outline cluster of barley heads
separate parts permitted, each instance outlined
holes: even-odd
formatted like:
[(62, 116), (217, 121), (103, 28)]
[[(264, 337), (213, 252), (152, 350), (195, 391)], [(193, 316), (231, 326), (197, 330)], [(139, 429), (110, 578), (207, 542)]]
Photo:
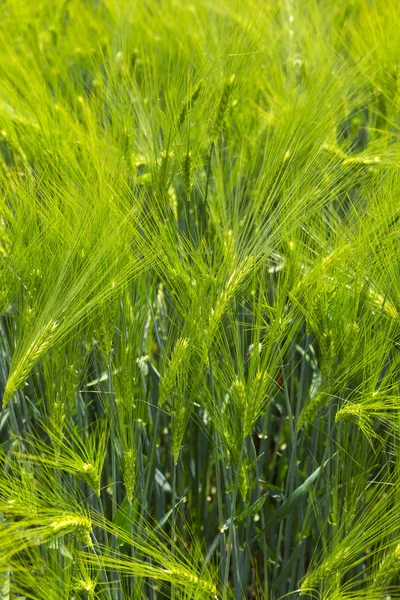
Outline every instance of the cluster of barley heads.
[(400, 103), (400, 6), (393, 0), (241, 0), (36, 0), (4, 0), (0, 7), (0, 597), (5, 600), (235, 600), (251, 599), (380, 600), (400, 598), (400, 177), (399, 115)]

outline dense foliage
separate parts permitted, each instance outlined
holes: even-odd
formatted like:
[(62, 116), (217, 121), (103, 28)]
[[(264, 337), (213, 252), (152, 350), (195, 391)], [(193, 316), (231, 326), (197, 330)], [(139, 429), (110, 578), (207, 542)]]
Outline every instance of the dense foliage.
[(140, 0), (3, 0), (0, 6), (0, 445), (0, 594), (2, 599), (71, 600), (301, 598), (335, 600), (400, 598), (400, 437), (399, 110), (400, 4), (394, 0)]

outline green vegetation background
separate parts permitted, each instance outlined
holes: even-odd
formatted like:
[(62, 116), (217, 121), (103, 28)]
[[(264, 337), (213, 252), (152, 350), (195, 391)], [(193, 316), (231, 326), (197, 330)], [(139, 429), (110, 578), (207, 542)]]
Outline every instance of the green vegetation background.
[(400, 598), (400, 568), (399, 211), (400, 4), (393, 0), (204, 0), (4, 0), (0, 7), (0, 396), (0, 590), (2, 599), (67, 600), (302, 598), (329, 600)]

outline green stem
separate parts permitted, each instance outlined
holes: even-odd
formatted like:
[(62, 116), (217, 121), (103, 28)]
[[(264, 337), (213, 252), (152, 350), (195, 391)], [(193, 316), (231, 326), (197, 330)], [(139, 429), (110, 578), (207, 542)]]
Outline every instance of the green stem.
[[(237, 494), (238, 493), (239, 481), (242, 459), (246, 440), (243, 438), (241, 446), (240, 455), (237, 470), (233, 495), (231, 501), (230, 519), (228, 539), (227, 549), (227, 553), (223, 583), (223, 592), (222, 600), (226, 600), (228, 587), (230, 562), (233, 545), (233, 542), (235, 542), (234, 552), (236, 556), (233, 567), (239, 582), (240, 580), (240, 575), (237, 571), (238, 566), (236, 540), (234, 518)], [(235, 591), (237, 593), (237, 585)]]

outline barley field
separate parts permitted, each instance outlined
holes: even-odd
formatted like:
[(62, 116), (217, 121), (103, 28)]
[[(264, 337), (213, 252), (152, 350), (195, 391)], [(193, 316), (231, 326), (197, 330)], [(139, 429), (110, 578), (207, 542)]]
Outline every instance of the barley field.
[(388, 0), (2, 0), (0, 7), (0, 594), (1, 600), (395, 600), (400, 594), (400, 2)]

